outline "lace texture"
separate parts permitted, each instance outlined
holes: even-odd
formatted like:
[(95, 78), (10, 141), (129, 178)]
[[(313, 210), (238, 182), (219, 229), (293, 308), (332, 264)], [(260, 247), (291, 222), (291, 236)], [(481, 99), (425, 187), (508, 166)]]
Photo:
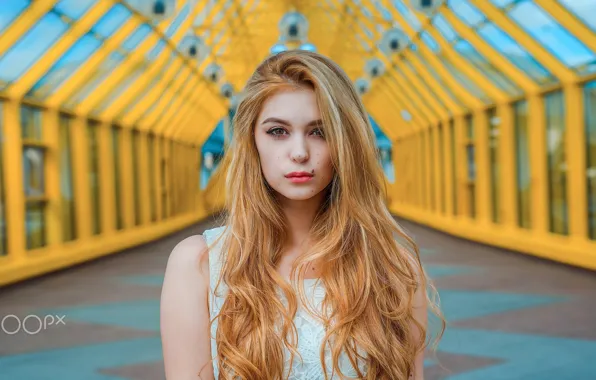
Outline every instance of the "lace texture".
[[(324, 327), (318, 319), (310, 314), (304, 305), (299, 303), (294, 322), (297, 332), (297, 350), (300, 356), (294, 355), (290, 379), (303, 380), (325, 380), (324, 373), (319, 354), (325, 333)], [(212, 319), (218, 315), (223, 304), (227, 288), (223, 282), (219, 286), (217, 294), (213, 293), (221, 272), (222, 265), (221, 240), (218, 245), (212, 248), (209, 253), (210, 279), (210, 294), (209, 299), (210, 315)], [(320, 311), (325, 292), (324, 286), (314, 279), (308, 279), (304, 281), (305, 293), (309, 303), (315, 310)], [(345, 376), (349, 378), (357, 378), (357, 372), (352, 366), (346, 354), (342, 353), (339, 359), (339, 366)], [(341, 379), (337, 373), (332, 373), (333, 368), (330, 350), (326, 347), (325, 358), (329, 379)], [(224, 226), (204, 231), (205, 238), (210, 245), (223, 231)], [(213, 356), (217, 351), (215, 337), (217, 326), (217, 319), (211, 327), (211, 348)], [(290, 367), (291, 352), (285, 348), (285, 375)], [(214, 359), (214, 368), (215, 378), (218, 379), (217, 359)], [(366, 363), (360, 363), (359, 367), (362, 373), (366, 373)], [(282, 301), (286, 300), (282, 296)]]

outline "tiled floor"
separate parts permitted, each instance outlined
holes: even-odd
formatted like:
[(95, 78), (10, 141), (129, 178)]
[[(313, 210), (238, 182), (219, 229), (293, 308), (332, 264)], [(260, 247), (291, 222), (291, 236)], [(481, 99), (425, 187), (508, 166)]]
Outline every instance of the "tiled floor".
[[(457, 239), (423, 227), (404, 222), (405, 227), (413, 234), (422, 248), (423, 262), (439, 289), (444, 312), (449, 324), (436, 356), (427, 360), (426, 379), (475, 380), (518, 379), (531, 380), (596, 379), (596, 274)], [(164, 379), (159, 332), (159, 305), (160, 287), (167, 258), (174, 245), (185, 237), (216, 226), (211, 223), (203, 223), (161, 240), (90, 263), (0, 290), (0, 317), (4, 318), (3, 328), (11, 333), (18, 328), (15, 316), (22, 320), (30, 316), (15, 335), (0, 331), (0, 379), (16, 380), (59, 379), (63, 380)], [(41, 329), (37, 318), (54, 315), (54, 324)], [(64, 323), (57, 320), (64, 315)]]

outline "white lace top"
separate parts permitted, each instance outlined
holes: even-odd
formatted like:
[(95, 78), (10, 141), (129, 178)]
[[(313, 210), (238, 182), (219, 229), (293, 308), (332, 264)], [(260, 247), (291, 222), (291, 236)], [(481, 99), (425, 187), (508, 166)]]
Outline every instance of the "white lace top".
[[(290, 379), (303, 380), (325, 380), (324, 374), (319, 355), (319, 350), (325, 334), (324, 328), (318, 319), (310, 315), (303, 305), (299, 305), (294, 322), (296, 326), (298, 339), (297, 350), (302, 358), (295, 355)], [(217, 246), (212, 247), (209, 253), (210, 283), (209, 301), (210, 315), (212, 319), (219, 314), (222, 305), (223, 305), (226, 287), (223, 281), (218, 289), (218, 294), (214, 295), (214, 290), (220, 275), (224, 256), (221, 252), (221, 245), (224, 240), (220, 240)], [(325, 288), (315, 279), (304, 280), (305, 294), (309, 299), (310, 303), (319, 310), (325, 294)], [(339, 363), (340, 368), (345, 375), (357, 379), (357, 373), (352, 366), (346, 354), (341, 353)], [(223, 232), (224, 226), (204, 231), (203, 235), (209, 245)], [(326, 362), (329, 379), (337, 379), (341, 378), (335, 372), (331, 378), (333, 368), (330, 351), (327, 347)], [(211, 328), (211, 349), (214, 356), (217, 351), (215, 337), (217, 326), (216, 319)], [(286, 361), (286, 374), (289, 367), (290, 352), (286, 349), (285, 355)], [(215, 379), (218, 379), (217, 358), (214, 362)], [(364, 362), (359, 365), (362, 373), (366, 373), (366, 366)]]

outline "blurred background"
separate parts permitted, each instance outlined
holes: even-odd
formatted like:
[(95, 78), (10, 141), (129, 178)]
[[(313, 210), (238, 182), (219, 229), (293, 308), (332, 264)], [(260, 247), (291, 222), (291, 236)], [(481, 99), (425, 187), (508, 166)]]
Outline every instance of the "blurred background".
[(377, 140), (379, 162), (386, 174), (388, 208), (417, 240), (424, 265), (438, 287), (448, 328), (435, 356), (426, 359), (426, 379), (596, 379), (596, 69), (596, 0), (577, 0), (0, 0), (0, 379), (164, 379), (159, 332), (159, 298), (166, 261), (172, 248), (184, 237), (215, 227), (227, 192), (218, 165), (233, 133), (232, 119), (247, 78), (266, 56), (290, 49), (316, 50), (338, 62), (352, 79), (368, 111)]

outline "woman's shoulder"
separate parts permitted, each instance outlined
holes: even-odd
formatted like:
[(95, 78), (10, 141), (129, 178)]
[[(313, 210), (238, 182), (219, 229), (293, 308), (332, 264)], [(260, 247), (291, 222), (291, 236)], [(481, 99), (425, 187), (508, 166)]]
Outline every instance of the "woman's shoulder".
[(178, 275), (205, 278), (209, 279), (209, 262), (206, 236), (200, 235), (192, 235), (177, 243), (170, 253), (167, 264), (167, 271), (174, 272)]

